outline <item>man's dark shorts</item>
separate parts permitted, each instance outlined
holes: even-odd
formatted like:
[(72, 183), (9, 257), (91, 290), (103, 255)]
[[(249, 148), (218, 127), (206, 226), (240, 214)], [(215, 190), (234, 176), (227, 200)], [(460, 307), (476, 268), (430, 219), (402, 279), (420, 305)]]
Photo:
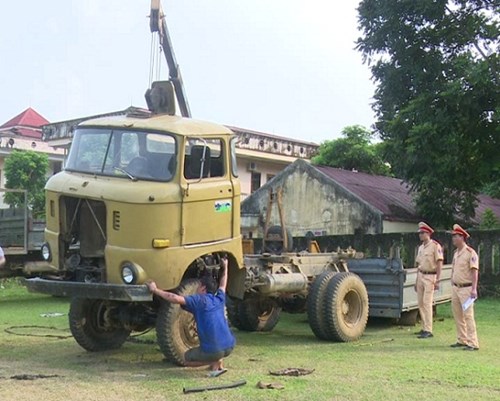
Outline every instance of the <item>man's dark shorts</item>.
[(200, 347), (196, 347), (189, 350), (185, 353), (185, 358), (186, 362), (215, 362), (230, 355), (233, 350), (233, 348), (226, 349), (226, 350), (214, 353), (207, 353), (203, 351)]

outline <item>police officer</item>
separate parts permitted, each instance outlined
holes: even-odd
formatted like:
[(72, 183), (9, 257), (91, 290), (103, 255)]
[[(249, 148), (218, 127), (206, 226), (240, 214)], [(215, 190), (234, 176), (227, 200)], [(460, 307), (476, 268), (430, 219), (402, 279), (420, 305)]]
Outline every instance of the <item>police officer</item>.
[(466, 305), (468, 300), (476, 299), (478, 295), (477, 292), (479, 261), (476, 251), (466, 244), (466, 240), (470, 237), (469, 233), (457, 224), (454, 224), (452, 232), (452, 240), (453, 244), (456, 248), (453, 259), (452, 266), (452, 310), (456, 325), (457, 335), (457, 342), (451, 345), (452, 348), (462, 348), (469, 351), (475, 351), (479, 350), (479, 346), (474, 315), (474, 304)]
[(417, 334), (419, 339), (424, 339), (433, 337), (432, 331), (433, 319), (433, 295), (435, 290), (439, 289), (439, 283), (443, 261), (443, 253), (441, 245), (430, 237), (435, 231), (427, 224), (421, 221), (418, 225), (419, 237), (422, 243), (419, 247), (416, 260), (418, 268), (417, 277), (415, 288), (417, 292), (418, 304), (421, 319), (422, 329)]

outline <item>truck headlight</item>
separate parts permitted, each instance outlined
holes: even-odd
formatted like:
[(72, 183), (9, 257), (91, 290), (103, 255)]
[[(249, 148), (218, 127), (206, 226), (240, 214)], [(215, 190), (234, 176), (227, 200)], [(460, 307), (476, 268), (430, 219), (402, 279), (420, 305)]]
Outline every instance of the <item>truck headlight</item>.
[(127, 262), (122, 265), (121, 273), (122, 279), (123, 280), (125, 284), (135, 284), (137, 281), (138, 273), (136, 267), (131, 263)]
[(41, 248), (41, 250), (42, 258), (46, 261), (50, 261), (51, 259), (51, 251), (50, 247), (48, 243), (44, 243)]

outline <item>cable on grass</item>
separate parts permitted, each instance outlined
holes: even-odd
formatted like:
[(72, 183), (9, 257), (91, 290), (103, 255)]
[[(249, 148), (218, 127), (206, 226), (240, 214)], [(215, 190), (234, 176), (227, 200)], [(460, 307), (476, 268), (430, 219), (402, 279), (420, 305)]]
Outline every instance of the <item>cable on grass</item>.
[(16, 332), (16, 330), (25, 329), (49, 330), (60, 331), (66, 331), (69, 329), (63, 329), (51, 326), (24, 325), (26, 326), (12, 326), (5, 329), (4, 330), (6, 333), (18, 336), (36, 337), (53, 338), (62, 340), (67, 339), (72, 337), (72, 335), (51, 334), (29, 333), (22, 333)]

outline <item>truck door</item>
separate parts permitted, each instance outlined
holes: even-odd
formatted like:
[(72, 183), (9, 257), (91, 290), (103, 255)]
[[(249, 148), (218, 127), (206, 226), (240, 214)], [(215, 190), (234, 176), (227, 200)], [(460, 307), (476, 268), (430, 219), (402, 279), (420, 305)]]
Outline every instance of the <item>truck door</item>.
[(233, 216), (234, 194), (227, 158), (228, 151), (222, 138), (208, 139), (191, 137), (186, 139), (182, 181), (183, 197), (181, 237), (183, 245), (211, 242), (232, 238), (233, 234)]

